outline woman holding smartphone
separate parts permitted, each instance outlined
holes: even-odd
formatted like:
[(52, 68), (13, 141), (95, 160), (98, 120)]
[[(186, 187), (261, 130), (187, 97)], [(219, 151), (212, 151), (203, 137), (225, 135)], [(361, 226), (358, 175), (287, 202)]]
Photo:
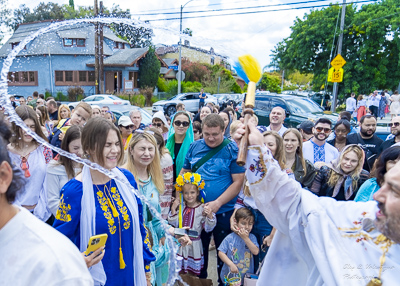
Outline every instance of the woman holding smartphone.
[[(91, 161), (98, 164), (113, 174), (113, 179), (99, 171), (84, 166), (82, 172), (64, 186), (61, 192), (60, 204), (56, 214), (55, 228), (68, 237), (80, 248), (81, 252), (85, 251), (91, 236), (106, 233), (108, 237), (103, 260), (89, 269), (96, 285), (146, 285), (146, 280), (150, 282), (150, 262), (155, 259), (150, 250), (148, 234), (143, 224), (143, 210), (142, 203), (136, 196), (132, 196), (132, 187), (136, 189), (137, 185), (135, 179), (127, 170), (116, 168), (123, 158), (122, 147), (122, 140), (118, 130), (112, 123), (103, 118), (93, 118), (84, 127), (82, 133), (82, 147), (84, 155)], [(122, 183), (121, 181), (129, 182), (129, 184)]]

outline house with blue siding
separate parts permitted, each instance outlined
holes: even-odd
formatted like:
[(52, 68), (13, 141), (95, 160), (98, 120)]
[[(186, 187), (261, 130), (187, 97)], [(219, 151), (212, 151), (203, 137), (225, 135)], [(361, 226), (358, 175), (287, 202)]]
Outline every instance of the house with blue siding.
[[(37, 91), (44, 94), (47, 90), (55, 96), (59, 91), (66, 95), (69, 87), (81, 86), (87, 96), (95, 93), (95, 24), (81, 23), (58, 29), (59, 30), (40, 35), (25, 46), (15, 59), (8, 74), (8, 93), (22, 95), (26, 97)], [(103, 90), (107, 93), (112, 93), (130, 90), (138, 91), (139, 72), (141, 60), (148, 52), (148, 48), (130, 48), (129, 43), (119, 37), (108, 27), (104, 25), (103, 56)], [(24, 38), (40, 29), (51, 25), (51, 20), (42, 22), (28, 23), (20, 25), (9, 40), (0, 48), (0, 65), (2, 66), (5, 58)], [(162, 68), (168, 68), (167, 64), (158, 56)]]

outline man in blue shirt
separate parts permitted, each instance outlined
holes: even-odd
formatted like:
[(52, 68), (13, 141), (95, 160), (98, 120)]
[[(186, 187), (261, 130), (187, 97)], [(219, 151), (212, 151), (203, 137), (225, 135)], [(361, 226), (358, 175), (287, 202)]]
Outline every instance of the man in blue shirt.
[(205, 104), (205, 100), (207, 97), (208, 96), (204, 93), (204, 89), (202, 88), (199, 95), (199, 100), (200, 98), (199, 105), (199, 113), (201, 109)]
[[(237, 165), (238, 148), (235, 142), (230, 142), (200, 167), (196, 172), (200, 174), (205, 182), (205, 196), (204, 201), (216, 215), (217, 220), (217, 224), (213, 231), (209, 233), (203, 231), (201, 235), (204, 257), (204, 267), (201, 272), (200, 278), (206, 278), (207, 274), (209, 246), (211, 235), (213, 233), (216, 248), (218, 248), (225, 237), (231, 232), (230, 227), (230, 218), (233, 212), (235, 201), (243, 183), (245, 169)], [(224, 142), (224, 120), (217, 114), (210, 114), (202, 121), (203, 139), (193, 142), (188, 151), (181, 173), (190, 172), (196, 163), (212, 150), (219, 147)], [(223, 262), (218, 258), (218, 276), (222, 268)], [(223, 285), (221, 281), (218, 282)]]

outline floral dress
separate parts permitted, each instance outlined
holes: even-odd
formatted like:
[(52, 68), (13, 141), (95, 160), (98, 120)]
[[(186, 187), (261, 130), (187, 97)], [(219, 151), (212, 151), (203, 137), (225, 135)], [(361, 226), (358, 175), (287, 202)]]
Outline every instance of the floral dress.
[[(204, 204), (200, 204), (195, 207), (189, 207), (185, 206), (182, 212), (182, 227), (189, 227), (189, 229), (197, 231), (198, 235), (196, 238), (190, 237), (192, 241), (192, 245), (182, 246), (179, 249), (177, 255), (183, 259), (177, 259), (177, 267), (183, 270), (185, 273), (189, 271), (199, 276), (200, 272), (204, 265), (203, 249), (201, 240), (200, 236), (203, 229), (207, 232), (211, 232), (214, 228), (216, 224), (216, 218), (214, 213), (213, 219), (203, 216)], [(170, 213), (168, 217), (168, 222), (175, 227), (178, 227), (179, 223), (179, 216), (177, 212), (174, 216)]]

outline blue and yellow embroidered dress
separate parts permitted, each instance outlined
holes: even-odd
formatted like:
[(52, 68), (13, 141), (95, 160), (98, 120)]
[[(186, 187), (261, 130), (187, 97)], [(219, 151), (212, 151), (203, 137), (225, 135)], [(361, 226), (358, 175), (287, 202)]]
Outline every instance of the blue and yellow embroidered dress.
[[(121, 196), (114, 180), (103, 185), (93, 185), (93, 193), (95, 197), (96, 217), (96, 234), (108, 233), (108, 237), (105, 248), (106, 252), (102, 262), (107, 278), (106, 285), (134, 285), (133, 256), (134, 255), (132, 245), (133, 236), (132, 225), (132, 216)], [(83, 193), (83, 183), (73, 178), (65, 185), (61, 191), (61, 196), (59, 208), (57, 212), (54, 227), (69, 238), (79, 249), (80, 245), (80, 227), (81, 201)], [(151, 250), (150, 243), (147, 232), (144, 226), (143, 215), (143, 205), (139, 198), (136, 198), (138, 205), (141, 235), (143, 239), (143, 256), (146, 273), (150, 271), (150, 263), (156, 259)], [(123, 255), (126, 266), (124, 269), (120, 269), (119, 254), (120, 243), (118, 218), (113, 216), (112, 211), (107, 201), (107, 197), (112, 200), (119, 214), (121, 231), (121, 239)], [(120, 169), (134, 188), (138, 188), (136, 182), (132, 174), (128, 171), (124, 169)]]

